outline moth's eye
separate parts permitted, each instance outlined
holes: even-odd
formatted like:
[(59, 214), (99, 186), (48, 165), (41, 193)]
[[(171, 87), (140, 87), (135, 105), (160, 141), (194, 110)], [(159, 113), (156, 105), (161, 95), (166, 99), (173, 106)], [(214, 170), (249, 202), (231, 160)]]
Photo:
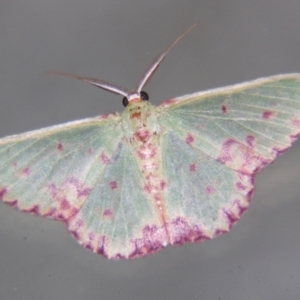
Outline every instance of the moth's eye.
[(129, 102), (127, 97), (124, 97), (122, 101), (122, 102), (125, 108), (127, 106)]
[(149, 97), (147, 93), (143, 91), (141, 91), (140, 94), (141, 99), (144, 100), (149, 100)]

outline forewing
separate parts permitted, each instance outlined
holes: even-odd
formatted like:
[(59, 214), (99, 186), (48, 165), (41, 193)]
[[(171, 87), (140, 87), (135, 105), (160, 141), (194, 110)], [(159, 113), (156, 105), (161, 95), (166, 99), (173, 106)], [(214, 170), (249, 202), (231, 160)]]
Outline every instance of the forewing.
[(104, 170), (111, 154), (116, 149), (123, 133), (117, 125), (118, 117), (112, 116), (106, 120), (92, 119), (69, 123), (9, 137), (0, 140), (0, 196), (3, 201), (22, 210), (66, 221), (75, 214), (81, 207), (96, 183), (98, 177)]
[(160, 106), (161, 114), (160, 121), (165, 133), (162, 137), (162, 149), (163, 175), (166, 179), (168, 186), (165, 196), (166, 216), (171, 243), (181, 243), (188, 240), (193, 241), (212, 237), (229, 229), (247, 207), (253, 190), (253, 175), (266, 165), (272, 162), (280, 153), (289, 148), (300, 132), (300, 74), (295, 74), (270, 77), (234, 86), (186, 96), (169, 101)]
[(107, 117), (83, 120), (10, 137), (0, 140), (0, 199), (10, 205), (25, 211), (64, 221), (73, 235), (82, 245), (106, 256), (112, 258), (140, 256), (159, 249), (167, 243), (166, 232), (154, 207), (142, 192), (142, 177), (132, 153), (124, 138), (120, 115)]

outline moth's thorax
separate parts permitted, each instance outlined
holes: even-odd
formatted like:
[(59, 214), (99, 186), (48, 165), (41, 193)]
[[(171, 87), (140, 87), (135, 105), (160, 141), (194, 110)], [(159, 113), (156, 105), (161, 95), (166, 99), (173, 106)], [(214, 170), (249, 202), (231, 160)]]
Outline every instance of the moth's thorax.
[(142, 102), (131, 103), (128, 105), (123, 113), (122, 118), (124, 133), (127, 141), (130, 145), (139, 165), (139, 167), (143, 175), (144, 183), (143, 189), (150, 199), (154, 201), (163, 221), (164, 217), (163, 196), (163, 191), (166, 187), (166, 183), (162, 177), (162, 170), (160, 146), (160, 139), (161, 129), (159, 124), (157, 108), (146, 101), (140, 101)]
[(147, 101), (142, 100), (137, 102), (130, 102), (128, 106), (127, 106), (122, 114), (122, 123), (124, 135), (131, 140), (137, 138), (136, 133), (139, 132), (146, 132), (146, 131), (158, 134), (160, 131), (160, 127), (158, 123), (157, 112), (156, 107), (152, 105)]

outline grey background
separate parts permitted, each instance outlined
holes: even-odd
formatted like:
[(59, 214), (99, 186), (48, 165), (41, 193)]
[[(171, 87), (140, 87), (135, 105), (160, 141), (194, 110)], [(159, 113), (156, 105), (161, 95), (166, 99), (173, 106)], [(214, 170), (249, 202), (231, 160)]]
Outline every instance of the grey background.
[[(102, 78), (131, 89), (148, 64), (184, 30), (196, 21), (201, 23), (169, 55), (146, 89), (153, 103), (158, 104), (167, 99), (201, 90), (232, 84), (274, 74), (300, 72), (300, 0), (294, 0), (196, 0), (192, 1), (180, 0), (123, 1), (101, 0), (0, 0), (0, 137), (78, 119), (122, 110), (121, 98), (72, 79), (45, 75), (46, 71), (55, 70)], [(168, 247), (157, 254), (133, 261), (110, 261), (79, 246), (61, 223), (22, 213), (0, 202), (0, 299), (197, 299), (273, 299), (300, 299), (300, 202), (300, 143), (298, 143), (256, 177), (256, 192), (249, 209), (230, 233), (200, 244), (187, 244), (181, 247)]]

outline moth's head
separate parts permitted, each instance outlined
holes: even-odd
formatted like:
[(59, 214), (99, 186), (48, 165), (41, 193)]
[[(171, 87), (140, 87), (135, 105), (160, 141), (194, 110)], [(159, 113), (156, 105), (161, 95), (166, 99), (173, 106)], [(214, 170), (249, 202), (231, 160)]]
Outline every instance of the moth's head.
[(130, 104), (139, 102), (144, 101), (148, 101), (149, 99), (149, 97), (147, 93), (143, 91), (139, 92), (132, 91), (129, 95), (124, 97), (122, 101), (122, 102), (124, 106), (125, 107)]

